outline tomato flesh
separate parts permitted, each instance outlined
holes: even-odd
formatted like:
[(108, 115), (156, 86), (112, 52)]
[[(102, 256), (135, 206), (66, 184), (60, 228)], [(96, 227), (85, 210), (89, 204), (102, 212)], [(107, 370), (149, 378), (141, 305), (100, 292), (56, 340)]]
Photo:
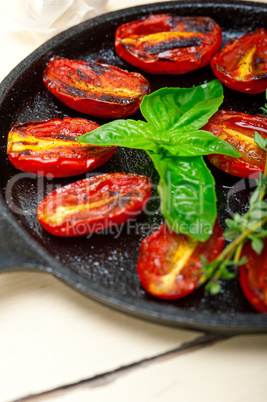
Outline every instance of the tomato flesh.
[(220, 27), (211, 19), (207, 17), (181, 17), (164, 14), (156, 14), (140, 20), (130, 22), (120, 26), (116, 31), (115, 38), (115, 47), (118, 55), (134, 66), (146, 72), (154, 74), (183, 74), (194, 70), (209, 64), (212, 57), (219, 49), (222, 39), (222, 35)]
[(209, 262), (216, 258), (224, 247), (224, 242), (223, 231), (216, 220), (212, 236), (205, 242), (200, 242), (191, 238), (187, 235), (174, 233), (165, 222), (161, 225), (159, 229), (143, 240), (140, 248), (137, 269), (140, 279), (142, 285), (146, 291), (154, 296), (164, 299), (176, 299), (181, 298), (191, 293), (198, 285), (201, 275), (202, 262), (201, 261), (201, 255), (205, 256)]
[(230, 88), (242, 92), (252, 94), (257, 94), (263, 92), (267, 89), (267, 31), (263, 28), (251, 33), (247, 34), (237, 39), (229, 41), (228, 44), (215, 55), (211, 62), (212, 69), (217, 78), (224, 84)]
[(264, 248), (261, 254), (259, 255), (251, 248), (251, 244), (250, 242), (246, 244), (243, 251), (243, 255), (247, 257), (247, 263), (239, 268), (240, 277), (239, 275), (240, 284), (245, 295), (247, 299), (254, 308), (258, 311), (262, 313), (267, 313), (267, 240), (266, 238)]
[(23, 123), (13, 126), (9, 133), (7, 151), (9, 159), (17, 169), (41, 176), (60, 177), (72, 176), (82, 174), (96, 168), (107, 161), (113, 154), (117, 147), (100, 147), (82, 144), (75, 140), (76, 138), (99, 127), (97, 123), (81, 118), (68, 118), (62, 119), (53, 119)]
[(209, 155), (208, 158), (213, 165), (229, 174), (240, 177), (247, 178), (252, 175), (259, 172), (264, 172), (266, 155), (266, 152), (257, 145), (254, 141), (255, 130), (264, 137), (262, 138), (267, 138), (267, 117), (259, 116), (254, 116), (243, 113), (228, 111), (219, 111), (213, 115), (203, 129), (211, 132), (218, 137), (228, 142), (236, 148), (240, 152), (241, 157), (237, 158), (221, 155)]
[(146, 177), (135, 174), (115, 173), (111, 173), (92, 177), (84, 179), (60, 188), (47, 195), (47, 196), (39, 205), (37, 209), (37, 217), (41, 225), (50, 233), (54, 235), (67, 237), (72, 236), (80, 236), (101, 231), (108, 227), (116, 225), (120, 225), (139, 214), (145, 207), (150, 197), (152, 184), (150, 180)]
[(141, 74), (127, 71), (114, 66), (93, 62), (87, 62), (79, 60), (74, 60), (58, 57), (54, 57), (47, 66), (43, 74), (43, 81), (49, 91), (67, 106), (80, 112), (95, 116), (109, 118), (119, 118), (128, 116), (135, 113), (138, 109), (144, 95), (150, 93), (150, 86), (147, 80)]

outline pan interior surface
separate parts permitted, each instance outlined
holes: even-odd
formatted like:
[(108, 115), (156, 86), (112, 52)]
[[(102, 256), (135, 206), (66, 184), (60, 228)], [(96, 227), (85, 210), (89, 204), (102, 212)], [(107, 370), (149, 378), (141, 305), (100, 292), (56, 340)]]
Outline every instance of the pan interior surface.
[[(144, 17), (152, 13), (168, 13), (184, 16), (210, 16), (221, 26), (223, 33), (223, 43), (265, 26), (267, 18), (267, 5), (247, 2), (186, 2), (182, 1), (153, 4), (122, 10), (95, 18), (70, 29), (48, 41), (17, 66), (1, 84), (0, 110), (1, 126), (1, 167), (0, 186), (2, 197), (2, 207), (7, 208), (10, 219), (24, 234), (25, 248), (32, 249), (46, 262), (46, 269), (87, 295), (110, 306), (139, 317), (165, 324), (199, 329), (238, 332), (258, 332), (267, 330), (267, 317), (256, 313), (244, 297), (237, 280), (223, 283), (222, 290), (217, 296), (207, 296), (202, 288), (183, 299), (175, 301), (159, 300), (147, 294), (141, 287), (136, 270), (139, 247), (142, 240), (163, 222), (159, 207), (159, 199), (156, 188), (158, 176), (149, 157), (142, 151), (121, 148), (117, 150), (111, 159), (95, 171), (83, 176), (50, 180), (17, 171), (9, 162), (6, 152), (7, 133), (14, 124), (35, 120), (69, 117), (84, 117), (102, 124), (109, 120), (87, 116), (66, 107), (44, 88), (42, 73), (49, 60), (56, 55), (72, 59), (103, 61), (131, 71), (139, 71), (125, 62), (115, 53), (114, 36), (116, 28), (123, 23)], [(151, 200), (146, 211), (122, 226), (110, 228), (107, 232), (73, 238), (57, 238), (46, 232), (37, 221), (36, 207), (48, 193), (61, 186), (92, 175), (111, 172), (137, 173), (151, 177), (154, 185)], [(216, 181), (218, 212), (221, 224), (233, 212), (245, 212), (251, 190), (246, 181), (228, 175), (211, 166), (207, 161)], [(143, 73), (150, 83), (152, 91), (165, 87), (189, 87), (202, 84), (215, 78), (210, 67), (208, 66), (185, 75), (169, 76), (165, 75), (155, 76)], [(225, 87), (222, 109), (254, 114), (258, 113), (265, 100), (264, 94), (254, 95), (241, 94)], [(139, 112), (130, 118), (142, 119)], [(1, 236), (10, 231), (8, 226)], [(29, 257), (29, 265), (34, 265)], [(227, 197), (232, 190), (231, 198)]]

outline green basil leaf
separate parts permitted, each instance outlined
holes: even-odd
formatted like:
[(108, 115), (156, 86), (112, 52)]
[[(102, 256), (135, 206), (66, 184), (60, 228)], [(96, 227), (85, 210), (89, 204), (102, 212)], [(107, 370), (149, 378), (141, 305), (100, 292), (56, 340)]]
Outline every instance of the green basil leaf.
[(170, 130), (174, 132), (178, 130), (189, 131), (194, 131), (200, 128), (206, 124), (211, 116), (217, 111), (223, 100), (223, 87), (219, 80), (214, 80), (204, 84), (191, 88), (163, 88), (144, 97), (141, 103), (140, 108), (143, 115), (149, 123), (153, 126), (156, 131), (155, 135), (161, 135), (161, 133)]
[(216, 198), (214, 180), (202, 157), (193, 157), (189, 158), (175, 157), (166, 157), (148, 152), (154, 163), (160, 177), (158, 188), (161, 200), (161, 211), (169, 226), (174, 232), (186, 234), (200, 241), (206, 241), (211, 235), (217, 214), (216, 207)]
[(163, 145), (164, 148), (168, 150), (171, 154), (179, 156), (185, 156), (185, 157), (206, 155), (213, 154), (221, 154), (230, 156), (235, 157), (241, 157), (240, 153), (230, 144), (226, 141), (222, 140), (211, 133), (207, 131), (201, 130), (197, 130), (199, 131), (188, 132), (181, 134), (179, 132), (177, 136), (173, 135), (171, 141), (171, 145)]
[(77, 142), (86, 143), (91, 145), (108, 146), (118, 146), (138, 149), (149, 150), (156, 152), (158, 151), (158, 147), (156, 143), (148, 137), (153, 137), (149, 130), (149, 125), (142, 121), (137, 121), (129, 119), (125, 120), (120, 120), (116, 120), (101, 126), (96, 129), (77, 138)]

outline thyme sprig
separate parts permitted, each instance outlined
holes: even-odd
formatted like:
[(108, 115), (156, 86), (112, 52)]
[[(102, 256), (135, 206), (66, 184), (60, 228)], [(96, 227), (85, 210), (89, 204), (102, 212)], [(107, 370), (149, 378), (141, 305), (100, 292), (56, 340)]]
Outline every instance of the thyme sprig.
[[(265, 167), (264, 174), (260, 173), (259, 179), (256, 182), (257, 186), (250, 199), (248, 211), (244, 214), (235, 213), (233, 219), (226, 219), (225, 221), (227, 228), (224, 234), (225, 238), (231, 242), (220, 254), (216, 259), (211, 262), (202, 257), (203, 271), (201, 279), (201, 284), (206, 282), (205, 289), (207, 293), (216, 294), (221, 290), (220, 280), (228, 280), (234, 278), (238, 272), (238, 267), (246, 263), (246, 257), (242, 255), (243, 246), (247, 241), (251, 240), (251, 246), (254, 251), (260, 255), (264, 247), (264, 240), (267, 236), (267, 203), (264, 199), (265, 194), (267, 194), (267, 153), (266, 155)], [(259, 133), (255, 132), (254, 140), (259, 147), (267, 152), (267, 139), (264, 139)]]
[[(267, 114), (267, 101), (264, 106), (265, 107), (262, 107), (260, 108), (264, 114)], [(267, 100), (267, 88), (265, 92), (266, 102)]]

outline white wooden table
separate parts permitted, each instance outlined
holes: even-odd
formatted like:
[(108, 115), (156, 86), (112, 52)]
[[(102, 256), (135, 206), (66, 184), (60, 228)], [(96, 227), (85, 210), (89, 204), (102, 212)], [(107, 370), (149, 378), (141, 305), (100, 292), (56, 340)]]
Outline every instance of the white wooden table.
[[(198, 401), (213, 402), (265, 402), (267, 398), (267, 335), (226, 337), (165, 327), (139, 320), (117, 312), (94, 302), (71, 289), (49, 274), (42, 273), (14, 272), (0, 275), (0, 402), (15, 401), (78, 401), (145, 402), (156, 401), (173, 402), (177, 401), (186, 402)], [(2, 57), (0, 64), (0, 79), (3, 79), (16, 64), (42, 43), (43, 39), (21, 29), (4, 15), (0, 15), (0, 31), (1, 35), (0, 50)], [(152, 2), (147, 0), (110, 0), (106, 11)]]

